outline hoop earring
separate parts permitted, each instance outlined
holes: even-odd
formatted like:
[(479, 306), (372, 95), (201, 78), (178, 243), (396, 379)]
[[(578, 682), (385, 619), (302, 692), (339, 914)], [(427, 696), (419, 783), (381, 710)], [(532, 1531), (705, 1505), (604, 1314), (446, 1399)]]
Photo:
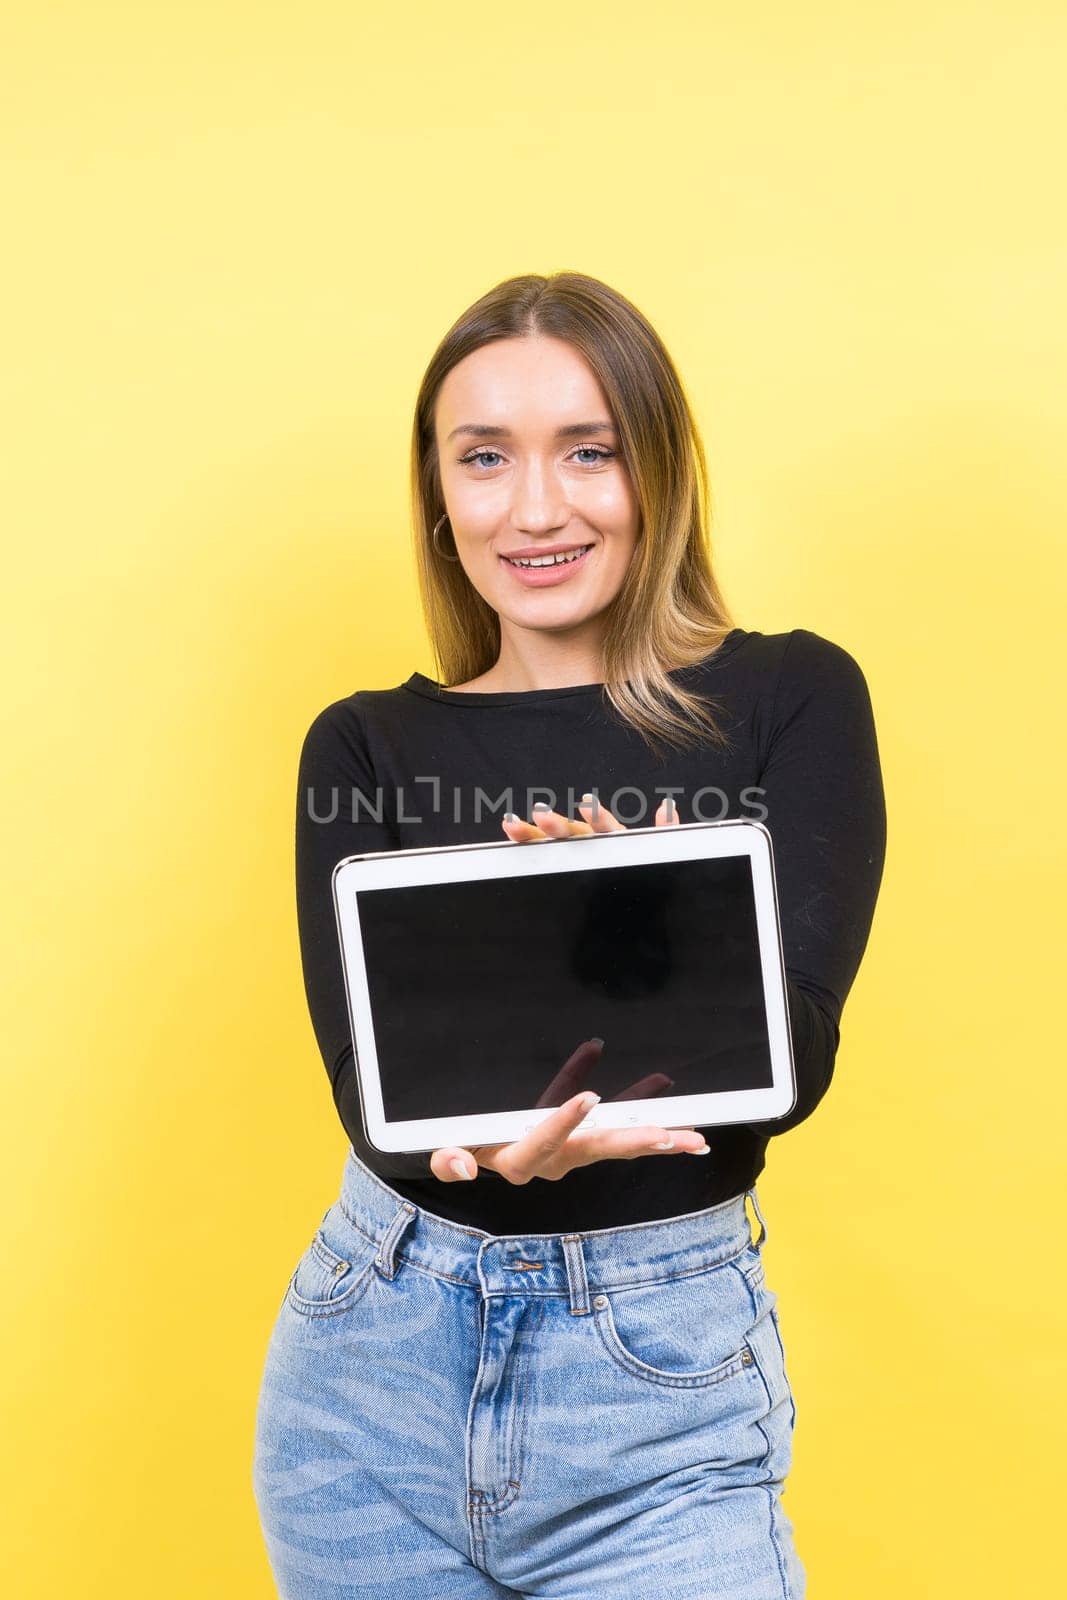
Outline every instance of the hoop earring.
[(445, 512), (434, 526), (431, 536), (431, 542), (436, 553), (443, 559), (454, 562), (461, 560), (458, 554), (450, 555), (446, 552), (441, 550), (437, 541), (437, 535), (443, 522), (448, 519), (448, 514)]

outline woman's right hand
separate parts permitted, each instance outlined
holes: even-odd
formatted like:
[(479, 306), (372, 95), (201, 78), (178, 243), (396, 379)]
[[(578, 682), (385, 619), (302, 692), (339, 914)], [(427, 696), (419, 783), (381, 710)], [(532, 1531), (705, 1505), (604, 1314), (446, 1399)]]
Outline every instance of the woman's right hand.
[[(474, 1178), (480, 1166), (496, 1172), (515, 1185), (526, 1184), (533, 1176), (554, 1180), (574, 1169), (604, 1159), (631, 1159), (645, 1155), (701, 1153), (708, 1151), (703, 1135), (690, 1128), (665, 1129), (652, 1124), (626, 1129), (604, 1129), (576, 1132), (591, 1107), (585, 1104), (587, 1090), (565, 1102), (518, 1140), (464, 1149), (460, 1147), (442, 1147), (433, 1152), (430, 1163), (432, 1173), (443, 1182), (461, 1181), (460, 1172), (451, 1166), (456, 1161), (467, 1178)], [(670, 1152), (659, 1147), (665, 1140), (673, 1142)]]

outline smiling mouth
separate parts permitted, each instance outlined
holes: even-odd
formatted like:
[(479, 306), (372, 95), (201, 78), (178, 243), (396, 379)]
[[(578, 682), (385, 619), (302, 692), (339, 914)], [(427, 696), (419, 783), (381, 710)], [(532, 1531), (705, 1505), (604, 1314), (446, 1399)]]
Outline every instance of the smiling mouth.
[(571, 551), (556, 555), (532, 558), (513, 558), (505, 555), (500, 558), (512, 566), (527, 570), (549, 570), (554, 567), (570, 564), (579, 559), (592, 548), (592, 544), (580, 546)]

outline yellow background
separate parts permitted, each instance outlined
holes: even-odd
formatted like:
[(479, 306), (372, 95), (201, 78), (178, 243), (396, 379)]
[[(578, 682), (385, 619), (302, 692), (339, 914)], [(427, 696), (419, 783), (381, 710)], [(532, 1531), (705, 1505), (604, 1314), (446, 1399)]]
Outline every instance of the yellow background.
[(874, 696), (889, 808), (889, 859), (867, 957), (846, 1009), (835, 1085), (812, 1120), (772, 1145), (760, 1189), (799, 1419), (787, 1499), (813, 1600), (1047, 1594), (1061, 1572), (1055, 1477), (1062, 1465), (1064, 1292), (1060, 1275), (1063, 963), (1053, 948), (1064, 906), (1062, 655), (1067, 238), (1062, 197), (1065, 12), (1054, 4), (662, 4), (643, 8), (200, 3), (11, 6), (0, 51), (4, 795), (4, 1484), (6, 1595), (265, 1600), (274, 1593), (251, 1494), (252, 1416), (267, 1336), (291, 1268), (337, 1188), (346, 1145), (305, 1011), (291, 882), (296, 763), (305, 728), (330, 699), (433, 669), (417, 610), (408, 534), (407, 455), (413, 394), (434, 345), (460, 309), (504, 276), (571, 267), (604, 278), (638, 303), (674, 353), (705, 433), (712, 473), (717, 567), (741, 626), (816, 629), (857, 655)]

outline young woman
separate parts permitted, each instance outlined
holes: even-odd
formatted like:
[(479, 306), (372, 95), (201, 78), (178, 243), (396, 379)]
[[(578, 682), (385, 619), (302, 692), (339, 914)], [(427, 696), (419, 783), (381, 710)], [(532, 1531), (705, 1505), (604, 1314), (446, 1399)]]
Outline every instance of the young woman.
[[(865, 677), (849, 652), (804, 627), (770, 634), (733, 625), (709, 564), (705, 457), (677, 373), (661, 341), (634, 305), (596, 279), (566, 272), (504, 281), (461, 316), (431, 360), (418, 396), (412, 446), (418, 578), (441, 683), (415, 672), (398, 687), (349, 693), (315, 717), (301, 751), (296, 838), (298, 920), (308, 1007), (349, 1146), (339, 1191), (291, 1277), (269, 1343), (257, 1417), (254, 1487), (270, 1561), (283, 1600), (370, 1595), (434, 1600), (511, 1595), (796, 1600), (806, 1579), (782, 1500), (796, 1422), (776, 1302), (762, 1267), (766, 1228), (755, 1189), (768, 1141), (805, 1121), (830, 1087), (843, 1006), (866, 946), (885, 856), (885, 811), (875, 728)], [(773, 837), (798, 1093), (795, 1109), (779, 1121), (718, 1127), (582, 1130), (588, 1108), (577, 1092), (517, 1142), (391, 1157), (370, 1148), (363, 1132), (329, 875), (338, 859), (359, 852), (508, 838), (518, 844), (629, 826), (729, 816), (761, 819)], [(513, 930), (513, 969), (523, 972), (523, 929)], [(761, 1225), (753, 1239), (745, 1199)]]

